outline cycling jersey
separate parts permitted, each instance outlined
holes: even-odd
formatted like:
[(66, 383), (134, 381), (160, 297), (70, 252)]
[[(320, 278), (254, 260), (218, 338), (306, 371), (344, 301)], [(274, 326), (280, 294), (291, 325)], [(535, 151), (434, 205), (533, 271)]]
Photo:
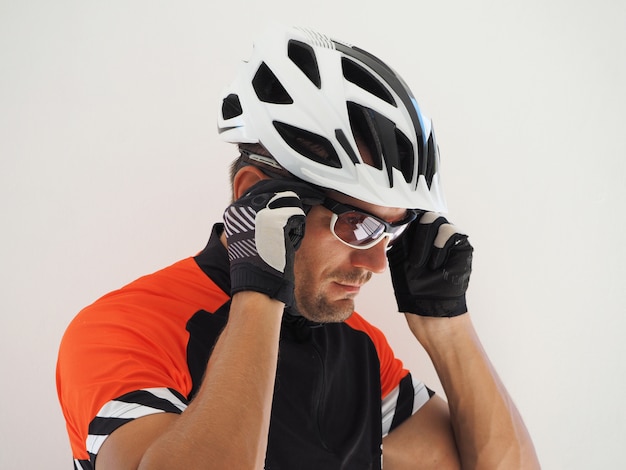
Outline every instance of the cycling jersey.
[[(61, 344), (57, 367), (57, 388), (68, 431), (76, 469), (93, 470), (100, 446), (113, 431), (133, 419), (156, 413), (182, 413), (198, 391), (213, 347), (228, 318), (230, 282), (227, 252), (218, 238), (224, 227), (217, 223), (206, 248), (196, 256), (185, 259), (106, 295), (81, 311), (68, 327)], [(394, 355), (383, 334), (355, 312), (346, 322), (317, 324), (300, 317), (285, 315), (281, 331), (278, 362), (265, 466), (267, 470), (288, 469), (381, 469), (381, 438), (422, 406), (433, 393), (413, 378)]]

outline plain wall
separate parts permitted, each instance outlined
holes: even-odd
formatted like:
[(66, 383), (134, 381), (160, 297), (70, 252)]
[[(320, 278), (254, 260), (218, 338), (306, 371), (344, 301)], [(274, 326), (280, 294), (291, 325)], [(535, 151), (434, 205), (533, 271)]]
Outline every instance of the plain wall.
[[(282, 0), (210, 2), (194, 1), (0, 0), (0, 368), (3, 378), (0, 406), (0, 468), (71, 469), (71, 454), (55, 390), (55, 355), (65, 327), (80, 309), (106, 292), (200, 250), (228, 201), (227, 166), (235, 155), (233, 147), (218, 140), (215, 121), (219, 94), (250, 50), (252, 38), (272, 21), (309, 27), (372, 51), (401, 73), (434, 123), (442, 155), (443, 179), (452, 220), (469, 233), (476, 250), (468, 304), (485, 347), (524, 416), (545, 469), (626, 469), (625, 439), (626, 261), (624, 216), (626, 155), (626, 2), (604, 0), (426, 1), (324, 1), (309, 3)], [(436, 390), (442, 391), (429, 361), (396, 312), (388, 275), (379, 275), (358, 300), (358, 310), (382, 328), (406, 366)]]

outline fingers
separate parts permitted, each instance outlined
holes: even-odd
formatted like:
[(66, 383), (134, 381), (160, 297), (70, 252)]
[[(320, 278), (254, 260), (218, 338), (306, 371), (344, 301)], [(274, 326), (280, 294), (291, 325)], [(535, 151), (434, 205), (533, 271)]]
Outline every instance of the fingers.
[(286, 192), (275, 195), (265, 209), (259, 211), (256, 220), (256, 244), (259, 255), (264, 262), (281, 273), (285, 272), (285, 266), (290, 263), (288, 257), (293, 257), (293, 253), (299, 246), (304, 231), (305, 215), (300, 205), (300, 201), (297, 197), (291, 196)]
[(302, 181), (291, 179), (275, 179), (265, 179), (260, 181), (248, 189), (247, 193), (242, 197), (247, 197), (258, 194), (273, 194), (287, 192), (292, 192), (302, 201), (302, 205), (310, 207), (314, 205), (319, 205), (325, 200), (325, 194), (322, 189), (308, 183)]
[(463, 240), (469, 238), (454, 225), (449, 223), (447, 219), (439, 214), (432, 212), (426, 212), (417, 221), (418, 225), (416, 242), (421, 245), (419, 248), (419, 257), (414, 261), (420, 266), (428, 265), (431, 269), (439, 269), (445, 262), (451, 249)]
[(444, 217), (437, 213), (425, 212), (409, 226), (398, 242), (398, 246), (392, 246), (388, 253), (389, 263), (394, 291), (398, 305), (399, 311), (425, 316), (438, 317), (452, 317), (467, 312), (465, 296), (471, 272), (472, 256), (473, 249), (466, 235), (462, 233)]
[(254, 185), (241, 197), (227, 208), (224, 214), (224, 220), (231, 275), (231, 294), (246, 290), (262, 292), (289, 305), (293, 302), (294, 277), (293, 270), (294, 253), (298, 249), (304, 234), (306, 214), (299, 193), (318, 198), (321, 193), (309, 185), (291, 180), (261, 180)]
[(446, 219), (438, 214), (431, 212), (426, 212), (413, 224), (411, 261), (418, 266), (426, 266), (430, 260), (440, 228), (447, 223)]
[(450, 245), (451, 240), (453, 240), (455, 234), (461, 234), (457, 227), (449, 223), (445, 223), (440, 225), (435, 239), (433, 243), (434, 247), (442, 249)]

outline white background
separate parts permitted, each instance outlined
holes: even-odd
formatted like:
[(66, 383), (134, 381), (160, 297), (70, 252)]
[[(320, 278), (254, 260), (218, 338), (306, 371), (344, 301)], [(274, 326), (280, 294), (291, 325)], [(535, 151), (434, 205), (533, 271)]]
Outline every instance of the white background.
[[(620, 0), (415, 1), (240, 1), (0, 0), (0, 369), (2, 376), (0, 408), (0, 468), (70, 469), (71, 457), (55, 389), (54, 372), (58, 345), (66, 325), (83, 306), (110, 290), (200, 250), (228, 200), (227, 169), (235, 150), (217, 139), (215, 120), (219, 92), (232, 78), (238, 61), (247, 57), (254, 34), (271, 20), (309, 27), (363, 47), (380, 56), (404, 76), (427, 114), (434, 120), (443, 160), (443, 177), (452, 219), (470, 234), (476, 251), (468, 302), (483, 343), (524, 416), (545, 469), (625, 469), (626, 295), (625, 215), (626, 127), (626, 3)], [(406, 365), (437, 390), (441, 390), (428, 361), (396, 312), (387, 276), (382, 274), (359, 300), (359, 310), (382, 327)]]

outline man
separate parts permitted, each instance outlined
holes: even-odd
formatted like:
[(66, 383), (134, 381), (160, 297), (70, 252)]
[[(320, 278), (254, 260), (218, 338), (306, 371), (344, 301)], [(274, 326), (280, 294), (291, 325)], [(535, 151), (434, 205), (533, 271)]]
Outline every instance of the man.
[[(202, 252), (107, 295), (82, 311), (68, 328), (61, 345), (57, 372), (58, 390), (73, 449), (76, 469), (344, 469), (483, 468), (539, 468), (533, 446), (520, 416), (488, 360), (473, 329), (465, 301), (473, 251), (467, 239), (437, 213), (446, 210), (439, 183), (437, 146), (430, 121), (422, 115), (409, 89), (393, 71), (369, 53), (307, 30), (275, 28), (255, 43), (254, 52), (224, 96), (218, 122), (221, 138), (239, 145), (240, 155), (232, 170), (233, 201)], [(373, 273), (382, 273), (389, 264), (399, 311), (404, 312), (410, 329), (432, 358), (449, 402), (435, 395), (409, 373), (394, 356), (381, 332), (354, 312), (354, 299)]]

